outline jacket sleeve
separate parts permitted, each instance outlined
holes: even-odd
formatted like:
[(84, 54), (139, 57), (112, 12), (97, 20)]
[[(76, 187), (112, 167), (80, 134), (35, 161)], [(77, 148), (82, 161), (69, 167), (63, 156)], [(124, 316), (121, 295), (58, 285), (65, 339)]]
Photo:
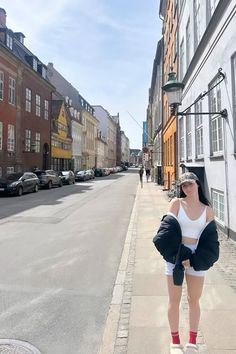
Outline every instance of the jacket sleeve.
[(207, 270), (218, 260), (219, 256), (219, 247), (218, 236), (215, 224), (215, 222), (210, 232), (208, 232), (204, 242), (200, 243), (199, 241), (199, 244), (195, 252), (190, 258), (190, 265), (197, 271), (201, 271)]
[(170, 221), (170, 217), (168, 215), (164, 215), (161, 222), (160, 226), (156, 234), (153, 239), (153, 242), (156, 248), (166, 261), (170, 262), (174, 264), (175, 262), (176, 255), (178, 251), (178, 248), (180, 240), (180, 236), (179, 234), (175, 223)]

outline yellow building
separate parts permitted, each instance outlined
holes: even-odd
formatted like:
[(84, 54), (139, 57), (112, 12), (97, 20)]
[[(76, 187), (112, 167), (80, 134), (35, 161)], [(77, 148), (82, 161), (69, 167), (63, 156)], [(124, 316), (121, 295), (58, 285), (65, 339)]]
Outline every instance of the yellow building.
[[(160, 14), (163, 19), (163, 33), (164, 51), (163, 56), (164, 60), (163, 65), (163, 84), (168, 81), (168, 73), (172, 70), (177, 73), (177, 2), (174, 0), (162, 0), (160, 6)], [(177, 178), (177, 154), (176, 143), (177, 145), (176, 136), (176, 117), (169, 108), (168, 101), (165, 93), (163, 96), (163, 177), (164, 187), (168, 189), (172, 188), (172, 185)]]
[(65, 170), (69, 170), (73, 168), (72, 163), (72, 148), (71, 127), (69, 115), (70, 114), (65, 105), (63, 100), (52, 100), (52, 123), (51, 146), (51, 168), (57, 171)]

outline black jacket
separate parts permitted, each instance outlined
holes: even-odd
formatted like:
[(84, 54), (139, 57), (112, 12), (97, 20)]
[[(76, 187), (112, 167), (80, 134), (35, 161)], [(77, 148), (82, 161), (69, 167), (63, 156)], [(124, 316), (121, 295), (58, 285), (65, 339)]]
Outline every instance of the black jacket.
[[(169, 215), (165, 215), (162, 219), (161, 224), (157, 233), (153, 239), (154, 244), (157, 249), (161, 254), (165, 260), (174, 264), (180, 263), (184, 260), (189, 259), (191, 267), (193, 267), (195, 271), (202, 271), (207, 270), (218, 260), (219, 256), (219, 247), (218, 236), (216, 228), (216, 224), (213, 219), (203, 230), (200, 236), (198, 244), (194, 254), (192, 254), (191, 250), (183, 245), (181, 245), (182, 235), (181, 229), (178, 220), (173, 216)], [(177, 254), (180, 246), (179, 256), (177, 260)]]

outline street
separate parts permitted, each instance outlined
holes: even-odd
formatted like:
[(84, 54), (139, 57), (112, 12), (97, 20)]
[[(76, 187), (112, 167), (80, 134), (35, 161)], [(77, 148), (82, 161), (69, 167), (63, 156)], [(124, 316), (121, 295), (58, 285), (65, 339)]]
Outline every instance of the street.
[(0, 309), (0, 337), (27, 341), (45, 354), (88, 354), (97, 353), (103, 332), (122, 251), (139, 180), (137, 169), (129, 171), (69, 186), (27, 194), (20, 197), (0, 197), (0, 288), (1, 294)]

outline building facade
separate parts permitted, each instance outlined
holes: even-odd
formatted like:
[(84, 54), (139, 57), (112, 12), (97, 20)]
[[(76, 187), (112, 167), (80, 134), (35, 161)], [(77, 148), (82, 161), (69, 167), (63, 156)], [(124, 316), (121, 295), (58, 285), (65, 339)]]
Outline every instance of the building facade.
[(47, 68), (24, 44), (24, 40), (25, 36), (19, 32), (14, 32), (6, 26), (6, 13), (4, 9), (0, 9), (0, 141), (1, 167), (0, 172), (3, 176), (11, 172), (28, 171), (36, 168), (50, 168), (51, 132), (51, 106), (52, 94), (54, 88), (47, 79)]
[[(218, 224), (226, 234), (236, 239), (236, 221), (234, 216), (236, 212), (235, 197), (236, 193), (235, 180), (236, 164), (235, 160), (236, 152), (236, 67), (236, 6), (235, 1), (223, 0), (212, 1), (208, 0), (204, 2), (197, 0), (182, 2), (179, 11), (179, 50), (180, 54), (179, 69), (179, 77), (185, 85), (183, 93), (181, 111), (186, 111), (196, 115), (180, 116), (178, 121), (179, 149), (179, 158), (180, 172), (188, 170), (196, 173), (202, 182), (214, 209), (216, 219)], [(228, 116), (226, 120), (219, 114), (200, 114), (206, 112), (218, 112), (227, 108)], [(209, 90), (208, 96), (203, 94)]]
[[(160, 3), (159, 15), (163, 20), (163, 84), (168, 81), (168, 74), (172, 71), (177, 72), (177, 51), (178, 47), (177, 45), (178, 41), (177, 34), (178, 2), (177, 0), (161, 0)], [(173, 111), (169, 109), (167, 97), (164, 93), (163, 98), (163, 124), (162, 128), (163, 132), (162, 137), (163, 135), (163, 184), (166, 189), (170, 189), (177, 178), (177, 138), (176, 133), (177, 129), (176, 124), (176, 116)]]

